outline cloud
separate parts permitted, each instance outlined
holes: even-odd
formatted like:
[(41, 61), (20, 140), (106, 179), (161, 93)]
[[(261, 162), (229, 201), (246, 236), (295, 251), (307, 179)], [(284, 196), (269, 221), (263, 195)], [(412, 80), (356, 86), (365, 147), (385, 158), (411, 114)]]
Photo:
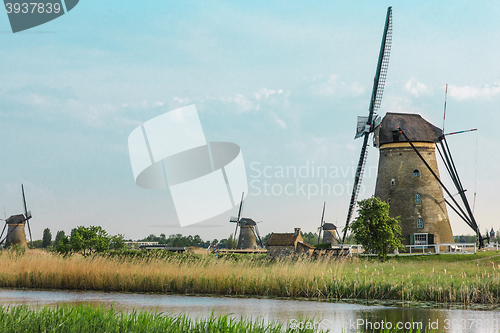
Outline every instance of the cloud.
[(278, 117), (276, 115), (275, 120), (275, 121), (280, 127), (285, 129), (286, 127), (287, 129), (287, 124), (282, 120)]
[(182, 104), (187, 103), (190, 101), (188, 100), (190, 99), (186, 98), (175, 97), (172, 99)]
[(488, 99), (500, 94), (500, 86), (498, 83), (494, 83), (492, 86), (486, 85), (480, 88), (468, 86), (464, 86), (458, 87), (460, 86), (449, 85), (448, 90), (449, 96), (458, 100), (479, 99)]
[(338, 79), (337, 75), (332, 74), (328, 76), (324, 75), (320, 75), (313, 77), (313, 81), (311, 87), (314, 92), (319, 95), (326, 96), (332, 95), (341, 96), (359, 96), (365, 92), (365, 89), (359, 82), (347, 83)]
[(207, 101), (217, 100), (223, 103), (236, 105), (238, 112), (245, 112), (253, 110), (261, 110), (266, 109), (272, 106), (273, 108), (279, 105), (285, 107), (289, 106), (288, 98), (290, 94), (289, 90), (285, 93), (283, 89), (272, 89), (262, 88), (248, 96), (238, 93), (233, 97), (222, 96), (217, 98), (213, 97), (207, 97)]
[(406, 91), (407, 91), (414, 96), (418, 98), (421, 95), (430, 95), (433, 93), (432, 92), (426, 85), (422, 83), (417, 81), (414, 77), (411, 77), (404, 87)]
[(266, 88), (261, 88), (258, 92), (254, 93), (255, 98), (260, 101), (264, 95), (267, 100), (271, 95), (278, 94), (282, 94), (283, 92), (283, 90), (282, 89), (274, 90), (270, 90)]

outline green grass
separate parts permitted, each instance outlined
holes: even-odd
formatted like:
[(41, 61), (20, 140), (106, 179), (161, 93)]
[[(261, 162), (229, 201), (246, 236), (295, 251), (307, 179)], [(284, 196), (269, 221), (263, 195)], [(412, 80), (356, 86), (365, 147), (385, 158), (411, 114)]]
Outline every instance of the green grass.
[(109, 333), (138, 332), (159, 333), (169, 332), (204, 333), (208, 332), (251, 333), (315, 332), (311, 329), (295, 329), (289, 328), (278, 322), (265, 323), (261, 320), (255, 320), (241, 318), (237, 319), (231, 318), (226, 315), (219, 316), (211, 315), (207, 318), (197, 319), (191, 319), (185, 315), (177, 315), (157, 313), (139, 312), (126, 313), (100, 307), (82, 306), (72, 307), (66, 306), (54, 308), (46, 307), (33, 309), (25, 305), (17, 306), (0, 306), (0, 332), (5, 333), (23, 332), (38, 333), (52, 332), (57, 333), (78, 332)]

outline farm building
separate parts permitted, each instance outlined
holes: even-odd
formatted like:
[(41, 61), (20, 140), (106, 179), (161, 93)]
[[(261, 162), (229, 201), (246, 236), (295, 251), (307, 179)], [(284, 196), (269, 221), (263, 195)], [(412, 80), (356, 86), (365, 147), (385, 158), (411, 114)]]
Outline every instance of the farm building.
[(302, 254), (311, 255), (315, 248), (312, 246), (304, 242), (301, 232), (301, 228), (295, 228), (294, 233), (272, 233), (267, 243), (268, 255), (273, 258), (286, 256), (291, 255)]

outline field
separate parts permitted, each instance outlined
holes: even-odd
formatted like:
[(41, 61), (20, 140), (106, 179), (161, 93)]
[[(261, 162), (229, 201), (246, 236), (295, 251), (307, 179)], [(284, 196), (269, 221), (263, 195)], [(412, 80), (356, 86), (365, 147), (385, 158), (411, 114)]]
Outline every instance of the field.
[[(64, 257), (43, 251), (29, 250), (25, 253), (3, 251), (0, 257), (0, 288), (26, 288), (165, 293), (289, 297), (287, 298), (383, 300), (422, 301), (492, 304), (500, 304), (500, 257), (497, 252), (471, 254), (406, 257), (391, 259), (383, 263), (366, 259), (358, 259), (339, 261), (313, 261), (306, 259), (271, 261), (264, 256), (225, 255), (217, 259), (211, 255), (175, 254), (160, 251), (115, 253), (85, 258), (80, 256)], [(487, 257), (483, 260), (470, 261)]]

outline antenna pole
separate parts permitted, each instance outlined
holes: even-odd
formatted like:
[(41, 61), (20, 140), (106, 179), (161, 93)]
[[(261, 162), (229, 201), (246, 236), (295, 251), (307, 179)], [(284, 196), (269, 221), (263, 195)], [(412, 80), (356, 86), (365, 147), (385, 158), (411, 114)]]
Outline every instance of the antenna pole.
[(444, 134), (445, 124), (446, 114), (447, 98), (447, 90), (448, 84), (446, 84), (445, 93), (445, 98), (444, 109), (443, 126), (443, 132)]

